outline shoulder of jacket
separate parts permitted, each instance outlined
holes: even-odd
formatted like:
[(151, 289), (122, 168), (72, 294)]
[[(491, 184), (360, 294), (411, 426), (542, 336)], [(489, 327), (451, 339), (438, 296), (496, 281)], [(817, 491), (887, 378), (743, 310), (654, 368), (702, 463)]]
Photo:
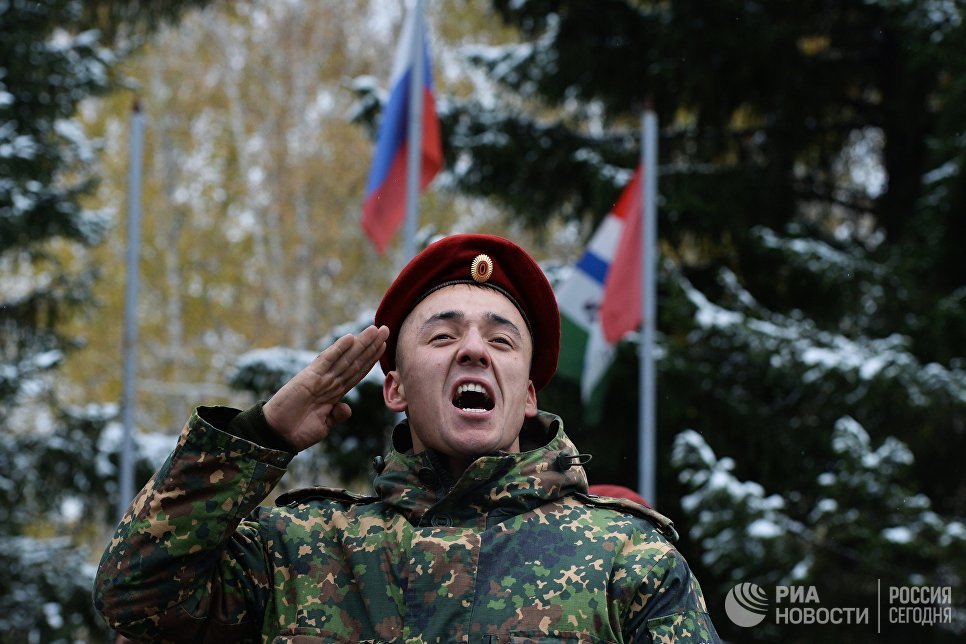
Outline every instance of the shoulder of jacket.
[(378, 497), (357, 494), (344, 489), (318, 486), (314, 487), (302, 488), (284, 493), (278, 496), (275, 502), (277, 507), (286, 506), (292, 506), (311, 501), (324, 500), (335, 501), (344, 505), (352, 505), (368, 503), (378, 499)]
[(653, 509), (635, 502), (628, 499), (596, 495), (578, 492), (574, 495), (585, 504), (595, 507), (603, 508), (632, 515), (646, 520), (653, 524), (657, 531), (670, 541), (677, 541), (679, 537), (672, 520)]

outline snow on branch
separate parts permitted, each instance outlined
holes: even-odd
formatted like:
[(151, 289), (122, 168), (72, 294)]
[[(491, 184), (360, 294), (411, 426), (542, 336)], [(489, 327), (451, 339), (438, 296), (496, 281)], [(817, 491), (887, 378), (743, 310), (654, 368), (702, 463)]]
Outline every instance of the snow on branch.
[(910, 340), (903, 335), (893, 334), (883, 338), (851, 337), (820, 329), (810, 319), (801, 319), (769, 311), (760, 305), (748, 291), (743, 288), (730, 270), (722, 269), (719, 279), (731, 297), (742, 306), (737, 309), (727, 308), (713, 302), (681, 275), (677, 281), (695, 309), (693, 319), (700, 329), (728, 335), (753, 348), (768, 353), (773, 367), (784, 368), (794, 365), (804, 367), (803, 382), (808, 383), (818, 380), (834, 372), (847, 375), (858, 381), (868, 381), (879, 378), (895, 380), (906, 393), (910, 404), (921, 408), (933, 404), (938, 396), (966, 404), (966, 371), (932, 363), (924, 365), (909, 351)]
[(799, 489), (769, 494), (758, 482), (738, 479), (734, 474), (734, 460), (717, 456), (698, 431), (684, 430), (674, 440), (671, 460), (681, 482), (691, 491), (682, 499), (682, 507), (692, 523), (689, 532), (703, 546), (702, 562), (726, 579), (739, 582), (754, 579), (779, 584), (815, 582), (811, 575), (840, 566), (846, 560), (858, 570), (880, 570), (885, 562), (907, 561), (934, 562), (934, 569), (919, 564), (904, 571), (893, 566), (888, 572), (905, 574), (908, 584), (951, 583), (949, 576), (966, 542), (966, 528), (960, 519), (943, 517), (933, 510), (930, 499), (916, 490), (912, 478), (913, 454), (903, 442), (891, 436), (874, 448), (866, 430), (854, 419), (845, 415), (835, 423), (831, 441), (835, 461), (813, 481), (796, 481)]

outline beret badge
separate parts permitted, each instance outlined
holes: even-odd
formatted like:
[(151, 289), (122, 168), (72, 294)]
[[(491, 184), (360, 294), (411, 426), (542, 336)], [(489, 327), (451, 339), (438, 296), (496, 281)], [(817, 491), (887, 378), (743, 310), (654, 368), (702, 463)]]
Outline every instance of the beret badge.
[(493, 269), (493, 263), (490, 257), (485, 254), (479, 254), (473, 259), (471, 266), (471, 275), (474, 281), (480, 283), (484, 283), (492, 277)]

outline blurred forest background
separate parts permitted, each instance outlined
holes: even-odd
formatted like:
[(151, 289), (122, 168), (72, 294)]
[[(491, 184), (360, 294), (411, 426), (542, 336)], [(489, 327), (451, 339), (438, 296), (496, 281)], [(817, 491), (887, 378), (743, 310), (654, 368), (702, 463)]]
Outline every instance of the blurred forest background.
[[(658, 497), (649, 500), (675, 521), (720, 633), (731, 641), (960, 641), (966, 632), (966, 483), (961, 464), (966, 446), (966, 10), (961, 0), (715, 0), (428, 0), (426, 6), (447, 167), (422, 199), (420, 243), (451, 232), (495, 232), (516, 238), (533, 251), (555, 284), (564, 278), (638, 162), (640, 110), (652, 96), (659, 118)], [(398, 249), (380, 257), (363, 237), (358, 223), (376, 127), (404, 11), (402, 0), (0, 1), (0, 616), (0, 642), (107, 641), (108, 631), (89, 606), (94, 567), (116, 520), (129, 116), (136, 98), (146, 117), (137, 410), (138, 487), (169, 452), (184, 420), (196, 404), (247, 405), (270, 394), (334, 337), (365, 325), (401, 262)], [(541, 395), (541, 407), (561, 414), (575, 443), (596, 456), (587, 468), (591, 481), (636, 485), (637, 337), (620, 343), (599, 420), (585, 413), (577, 384), (559, 376)], [(364, 491), (391, 422), (374, 377), (352, 391), (356, 413), (329, 446), (301, 453), (281, 485), (336, 484)], [(815, 585), (824, 607), (869, 607), (870, 625), (736, 627), (724, 613), (725, 596), (739, 582)], [(878, 585), (952, 587), (950, 624), (875, 627)]]

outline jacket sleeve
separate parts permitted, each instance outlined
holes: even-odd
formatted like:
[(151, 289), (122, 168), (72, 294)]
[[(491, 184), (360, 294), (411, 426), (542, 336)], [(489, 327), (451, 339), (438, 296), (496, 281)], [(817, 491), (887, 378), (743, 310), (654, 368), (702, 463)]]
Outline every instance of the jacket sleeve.
[(102, 558), (95, 579), (94, 604), (113, 628), (137, 640), (164, 641), (243, 641), (258, 639), (272, 573), (259, 527), (257, 507), (283, 475), (294, 454), (263, 447), (222, 430), (237, 412), (223, 408), (199, 408), (191, 415), (172, 454), (131, 503)]
[(675, 548), (669, 548), (648, 570), (634, 600), (625, 623), (626, 640), (638, 643), (689, 644), (716, 643), (720, 641), (707, 610), (700, 586), (682, 555)]

